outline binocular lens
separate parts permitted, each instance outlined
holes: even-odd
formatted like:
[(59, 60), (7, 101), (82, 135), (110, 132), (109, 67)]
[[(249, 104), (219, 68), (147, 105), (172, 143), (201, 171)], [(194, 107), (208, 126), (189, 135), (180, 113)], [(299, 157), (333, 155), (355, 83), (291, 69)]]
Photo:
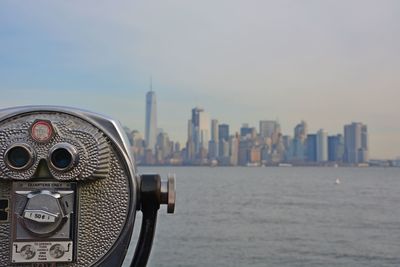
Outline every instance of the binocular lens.
[(21, 169), (25, 167), (30, 163), (32, 159), (32, 155), (31, 154), (25, 147), (21, 146), (15, 146), (10, 149), (7, 153), (6, 158), (7, 159), (10, 166), (16, 169)]
[(51, 155), (51, 161), (54, 167), (58, 168), (59, 169), (65, 169), (71, 166), (71, 165), (73, 161), (73, 157), (71, 153), (65, 148), (56, 148)]

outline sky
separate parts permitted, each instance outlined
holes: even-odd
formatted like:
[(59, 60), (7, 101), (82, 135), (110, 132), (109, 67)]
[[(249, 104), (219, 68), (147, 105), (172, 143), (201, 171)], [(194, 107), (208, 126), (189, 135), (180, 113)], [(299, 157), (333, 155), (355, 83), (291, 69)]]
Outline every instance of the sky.
[(211, 117), (230, 125), (232, 131), (238, 130), (243, 122), (258, 128), (259, 120), (279, 119), (284, 134), (293, 135), (293, 127), (302, 120), (307, 121), (311, 133), (323, 128), (330, 134), (343, 133), (343, 125), (356, 121), (368, 124), (371, 158), (394, 158), (400, 155), (400, 1), (394, 0), (323, 0), (213, 0), (191, 1), (183, 0), (121, 1), (1, 0), (0, 5), (0, 107), (35, 104), (46, 104), (79, 107), (112, 116), (130, 128), (144, 132), (145, 98), (152, 77), (154, 90), (157, 96), (158, 124), (174, 140), (185, 142), (191, 109), (196, 106), (203, 107)]

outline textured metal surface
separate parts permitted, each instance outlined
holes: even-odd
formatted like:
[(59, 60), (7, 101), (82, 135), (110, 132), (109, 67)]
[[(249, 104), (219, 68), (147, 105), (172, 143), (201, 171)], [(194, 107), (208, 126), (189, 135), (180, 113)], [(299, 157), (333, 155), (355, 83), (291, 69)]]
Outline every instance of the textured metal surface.
[[(10, 222), (3, 222), (5, 223), (0, 223), (0, 266), (2, 267), (9, 266), (5, 263), (9, 262), (10, 252), (10, 231), (11, 227)], [(6, 198), (10, 199), (11, 185), (11, 183), (7, 181), (1, 181), (0, 179), (0, 197), (2, 198)]]
[[(60, 143), (67, 143), (72, 145), (77, 149), (79, 156), (79, 161), (76, 166), (69, 171), (63, 172), (57, 170), (49, 164), (51, 173), (57, 180), (83, 180), (88, 179), (103, 178), (107, 176), (110, 169), (110, 151), (107, 139), (101, 131), (83, 120), (72, 116), (60, 113), (56, 114), (52, 113), (45, 114), (42, 113), (38, 114), (33, 114), (17, 118), (13, 118), (6, 122), (3, 122), (0, 128), (0, 178), (6, 179), (27, 180), (32, 178), (41, 159), (48, 160), (48, 153), (53, 146)], [(7, 149), (13, 144), (18, 142), (26, 143), (33, 147), (37, 157), (31, 167), (26, 170), (17, 171), (9, 168), (4, 161), (4, 155)], [(52, 139), (47, 143), (38, 143), (29, 135), (29, 129), (33, 122), (38, 119), (45, 120), (50, 120), (55, 129), (55, 133)]]
[(9, 244), (10, 238), (10, 224), (4, 224), (0, 225), (0, 249), (1, 247), (0, 254), (0, 266), (5, 267), (10, 265), (8, 264), (7, 264), (10, 260), (10, 251), (11, 253), (10, 246), (10, 242)]
[(128, 181), (126, 175), (121, 167), (118, 160), (114, 156), (112, 160), (111, 172), (109, 178), (85, 183), (80, 189), (80, 194), (82, 201), (80, 207), (80, 213), (78, 219), (78, 262), (73, 265), (65, 265), (68, 266), (89, 266), (104, 255), (111, 247), (119, 236), (124, 226), (128, 210), (129, 198)]
[[(58, 263), (57, 266), (64, 267), (81, 267), (92, 266), (108, 252), (119, 237), (126, 222), (130, 197), (129, 194), (129, 185), (126, 173), (113, 151), (109, 177), (103, 179), (81, 182), (79, 186), (80, 202), (80, 211), (78, 215), (78, 232), (77, 245), (78, 251), (76, 263)], [(0, 267), (9, 267), (10, 245), (10, 224), (0, 224)], [(1, 196), (5, 197), (11, 192), (10, 181), (0, 181)], [(27, 266), (25, 265), (12, 265), (15, 266)]]
[[(112, 162), (109, 178), (96, 180), (81, 182), (79, 186), (80, 202), (80, 211), (78, 215), (78, 234), (77, 243), (78, 249), (77, 262), (67, 264), (58, 262), (57, 266), (66, 267), (78, 267), (92, 266), (110, 250), (121, 233), (122, 228), (125, 226), (129, 202), (129, 183), (125, 171), (117, 159), (115, 153), (112, 153)], [(8, 266), (10, 249), (9, 246), (10, 238), (9, 234), (10, 230), (10, 224), (2, 224), (0, 227), (0, 266), (4, 267)], [(5, 186), (11, 183), (6, 181), (1, 181), (0, 187), (5, 191), (11, 191), (10, 186)]]
[[(121, 133), (121, 127), (114, 121), (92, 114), (86, 114), (85, 120), (78, 118), (67, 113), (47, 111), (43, 112), (37, 111), (8, 118), (5, 121), (3, 115), (7, 113), (0, 110), (0, 119), (3, 119), (0, 124), (0, 191), (3, 198), (5, 193), (9, 196), (12, 180), (24, 181), (35, 180), (34, 175), (40, 161), (48, 158), (48, 152), (55, 144), (64, 142), (73, 145), (77, 149), (79, 156), (79, 161), (76, 166), (69, 171), (60, 172), (50, 167), (50, 171), (56, 180), (63, 181), (78, 181), (79, 204), (77, 234), (77, 260), (73, 263), (57, 263), (57, 266), (66, 267), (76, 267), (97, 266), (119, 243), (122, 236), (127, 236), (133, 228), (134, 218), (136, 207), (136, 184), (133, 160), (127, 149), (125, 140)], [(26, 170), (15, 171), (7, 167), (4, 163), (4, 151), (14, 142), (23, 142), (29, 144), (35, 150), (36, 158), (32, 166)], [(36, 119), (50, 120), (56, 133), (48, 143), (37, 142), (30, 137), (29, 128)], [(0, 227), (0, 267), (10, 266), (10, 224), (2, 223)], [(20, 264), (12, 266), (28, 266)], [(104, 132), (99, 129), (108, 130)], [(105, 126), (100, 128), (95, 126)]]

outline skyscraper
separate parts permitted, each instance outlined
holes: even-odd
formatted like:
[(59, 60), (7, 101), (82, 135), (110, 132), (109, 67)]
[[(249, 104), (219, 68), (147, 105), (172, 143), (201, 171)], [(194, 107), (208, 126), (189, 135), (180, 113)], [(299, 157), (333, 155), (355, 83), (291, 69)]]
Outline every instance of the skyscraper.
[(204, 109), (197, 107), (192, 109), (192, 139), (194, 142), (195, 154), (197, 155), (200, 151), (201, 150), (207, 150), (208, 146), (208, 142), (210, 138), (209, 136), (210, 134), (210, 130), (208, 114), (204, 112)]
[(218, 141), (219, 133), (219, 129), (218, 120), (214, 119), (211, 122), (211, 141)]
[(268, 120), (261, 120), (259, 123), (259, 130), (260, 136), (265, 138), (267, 137), (271, 138), (274, 133), (275, 132), (277, 127), (277, 123), (276, 121)]
[(306, 138), (308, 131), (308, 127), (306, 122), (305, 121), (301, 121), (301, 123), (296, 125), (294, 132), (294, 134), (295, 138), (301, 140), (301, 142), (304, 142)]
[(247, 124), (248, 123), (243, 123), (241, 128), (240, 129), (240, 133), (241, 137), (247, 137), (245, 136), (251, 137), (253, 133), (254, 129)]
[(172, 151), (171, 142), (169, 138), (167, 133), (163, 132), (162, 132), (158, 134), (157, 139), (157, 145), (156, 149), (158, 150), (161, 155), (161, 159), (163, 159), (171, 154)]
[(308, 131), (308, 127), (306, 122), (305, 121), (301, 121), (301, 123), (297, 125), (296, 126), (294, 130), (293, 149), (293, 160), (298, 161), (303, 161), (305, 157), (306, 150), (305, 143)]
[(328, 161), (337, 162), (341, 162), (343, 161), (344, 149), (344, 139), (342, 134), (338, 134), (338, 135), (329, 136), (328, 139)]
[(220, 160), (224, 161), (225, 158), (225, 160), (224, 164), (227, 165), (228, 165), (228, 163), (226, 159), (229, 155), (229, 142), (228, 144), (230, 134), (229, 133), (229, 125), (227, 124), (220, 124), (218, 127), (218, 135), (219, 145), (218, 152)]
[(229, 125), (227, 124), (220, 124), (218, 127), (218, 131), (219, 141), (223, 140), (228, 141), (229, 137)]
[(317, 135), (315, 134), (308, 134), (307, 137), (307, 161), (312, 162), (316, 162), (317, 160)]
[(320, 129), (317, 133), (316, 140), (317, 138), (317, 145), (316, 154), (317, 162), (324, 162), (328, 160), (328, 141), (327, 132), (322, 129)]
[(193, 160), (195, 157), (194, 145), (193, 136), (193, 129), (192, 120), (188, 120), (188, 138), (186, 146), (186, 160), (189, 161)]
[(151, 150), (154, 151), (155, 146), (156, 142), (157, 128), (157, 116), (156, 97), (155, 93), (152, 89), (152, 86), (150, 86), (150, 90), (146, 95), (146, 111), (145, 130), (145, 134), (146, 148)]
[(344, 126), (344, 137), (345, 153), (344, 158), (345, 162), (353, 164), (364, 163), (368, 162), (369, 159), (368, 154), (368, 137), (367, 126), (361, 123), (354, 123)]
[(230, 154), (229, 152), (230, 160), (230, 165), (235, 166), (238, 164), (239, 143), (239, 141), (238, 136), (232, 136), (231, 138), (230, 136), (229, 142)]
[(219, 151), (218, 153), (219, 147), (219, 136), (218, 131), (219, 129), (218, 124), (218, 120), (214, 119), (211, 122), (211, 139), (209, 142), (208, 150), (210, 159), (217, 159), (219, 155)]

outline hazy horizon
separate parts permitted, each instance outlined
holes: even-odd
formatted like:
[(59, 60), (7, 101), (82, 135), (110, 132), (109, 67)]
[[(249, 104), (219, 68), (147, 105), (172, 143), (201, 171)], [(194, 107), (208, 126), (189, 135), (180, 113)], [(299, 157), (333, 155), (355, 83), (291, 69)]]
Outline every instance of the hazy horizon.
[(187, 124), (192, 107), (201, 106), (215, 119), (230, 124), (231, 132), (237, 131), (243, 122), (258, 128), (258, 120), (279, 119), (284, 134), (293, 135), (293, 127), (302, 120), (308, 121), (310, 133), (322, 128), (330, 134), (343, 133), (343, 125), (356, 121), (368, 124), (371, 158), (394, 158), (400, 155), (400, 126), (399, 122), (400, 76), (397, 72), (400, 68), (400, 2), (395, 0), (307, 1), (235, 1), (127, 1), (113, 2), (109, 1), (57, 2), (47, 0), (27, 2), (5, 0), (0, 3), (0, 107), (33, 104), (50, 104), (80, 107), (113, 116), (130, 128), (144, 131), (145, 97), (152, 76), (158, 104), (158, 127), (164, 129), (174, 141), (186, 142)]

